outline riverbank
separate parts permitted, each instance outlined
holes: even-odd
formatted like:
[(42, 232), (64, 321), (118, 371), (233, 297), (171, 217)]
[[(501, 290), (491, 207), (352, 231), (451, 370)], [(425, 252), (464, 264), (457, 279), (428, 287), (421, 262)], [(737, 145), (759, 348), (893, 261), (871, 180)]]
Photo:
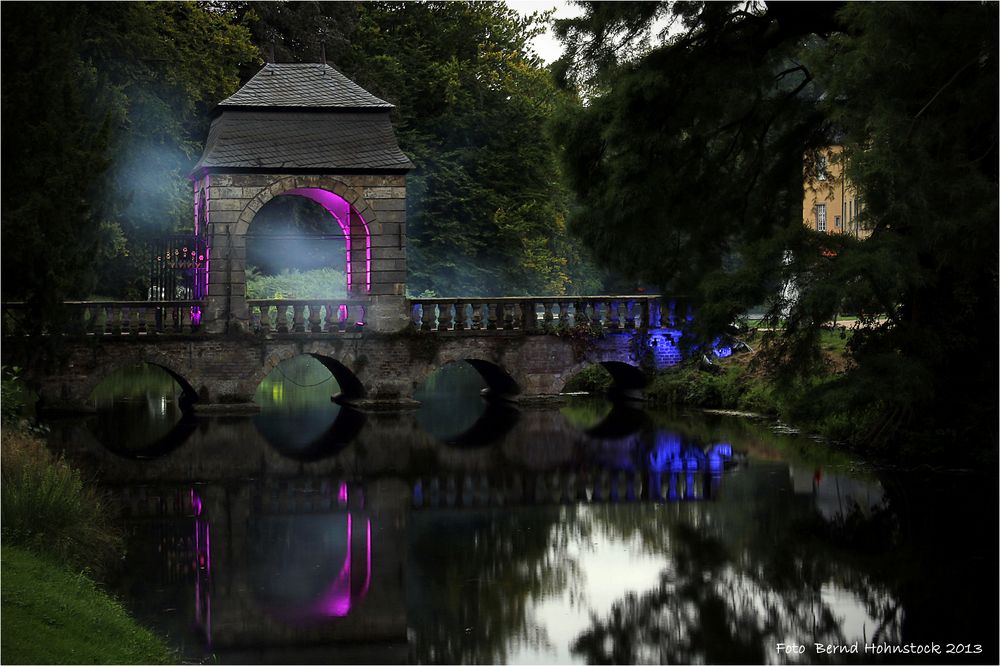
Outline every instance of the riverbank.
[(901, 424), (894, 413), (875, 403), (858, 404), (851, 381), (843, 374), (848, 360), (839, 350), (828, 350), (823, 351), (828, 358), (828, 371), (803, 378), (790, 385), (781, 385), (752, 365), (753, 354), (746, 354), (714, 360), (711, 369), (695, 363), (657, 374), (646, 390), (647, 399), (654, 404), (750, 412), (775, 418), (805, 433), (814, 434), (873, 461), (889, 464), (907, 466), (929, 465), (937, 467), (986, 469), (996, 465), (996, 452), (984, 442), (966, 441), (950, 432), (926, 432)]
[(113, 561), (121, 557), (121, 540), (99, 493), (62, 459), (52, 455), (41, 440), (10, 426), (9, 419), (2, 437), (2, 532), (4, 545), (0, 551), (0, 611), (0, 660), (4, 663), (174, 663), (170, 651), (155, 635), (135, 622), (121, 605), (101, 590), (93, 577), (110, 571)]
[[(851, 373), (853, 363), (846, 349), (851, 331), (841, 327), (823, 331), (819, 340), (821, 360), (811, 374), (783, 385), (754, 363), (756, 352), (737, 353), (725, 358), (712, 358), (710, 365), (698, 359), (654, 374), (645, 390), (645, 398), (654, 405), (689, 407), (751, 413), (774, 418), (800, 431), (821, 437), (874, 462), (912, 467), (922, 465), (954, 469), (990, 469), (996, 466), (997, 451), (988, 438), (969, 436), (970, 429), (958, 419), (947, 427), (928, 428), (913, 410), (900, 410), (898, 401), (883, 400), (881, 395), (872, 393), (864, 377)], [(613, 386), (611, 376), (601, 366), (593, 366), (573, 377), (565, 390), (604, 394)]]
[(69, 663), (146, 664), (168, 664), (174, 661), (165, 645), (153, 633), (137, 624), (120, 604), (108, 596), (87, 576), (74, 573), (23, 548), (4, 546), (0, 551), (2, 601), (0, 659), (4, 663), (30, 664), (35, 663), (65, 664)]

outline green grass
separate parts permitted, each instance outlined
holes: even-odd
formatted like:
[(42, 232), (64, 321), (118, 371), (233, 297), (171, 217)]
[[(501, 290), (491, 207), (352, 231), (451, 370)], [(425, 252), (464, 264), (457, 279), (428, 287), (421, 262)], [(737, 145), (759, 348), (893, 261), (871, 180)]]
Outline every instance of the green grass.
[(2, 460), (0, 492), (0, 531), (5, 545), (19, 545), (57, 559), (73, 569), (87, 569), (98, 574), (121, 553), (121, 539), (114, 527), (108, 507), (93, 486), (85, 483), (80, 473), (60, 457), (53, 456), (42, 441), (26, 433), (5, 430), (2, 437)]
[(820, 332), (820, 347), (824, 351), (842, 355), (846, 355), (846, 346), (851, 335), (851, 331), (843, 327), (843, 321), (837, 328), (831, 329), (822, 329)]
[(162, 641), (134, 621), (123, 607), (104, 593), (87, 576), (71, 573), (26, 550), (5, 545), (0, 551), (0, 596), (2, 600), (0, 659), (3, 663), (32, 664), (42, 663), (59, 664), (167, 664), (175, 661)]

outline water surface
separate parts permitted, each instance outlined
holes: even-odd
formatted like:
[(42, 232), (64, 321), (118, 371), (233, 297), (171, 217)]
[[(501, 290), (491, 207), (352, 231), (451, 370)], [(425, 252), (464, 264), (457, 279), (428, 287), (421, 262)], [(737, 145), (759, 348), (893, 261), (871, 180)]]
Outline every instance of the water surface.
[[(461, 363), (429, 381), (414, 412), (363, 413), (330, 401), (339, 390), (328, 371), (304, 358), (278, 367), (257, 390), (260, 415), (235, 418), (195, 418), (173, 380), (145, 366), (118, 376), (95, 392), (96, 416), (54, 424), (53, 444), (92, 470), (122, 507), (128, 552), (113, 590), (141, 620), (166, 637), (185, 660), (243, 663), (659, 663), (996, 662), (996, 478), (956, 471), (875, 469), (838, 450), (774, 427), (769, 421), (579, 399), (548, 410), (485, 402), (475, 371)], [(963, 645), (976, 654), (920, 656), (864, 653), (864, 645)], [(815, 644), (860, 648), (860, 655), (818, 653)], [(778, 644), (806, 646), (802, 655), (777, 649)]]

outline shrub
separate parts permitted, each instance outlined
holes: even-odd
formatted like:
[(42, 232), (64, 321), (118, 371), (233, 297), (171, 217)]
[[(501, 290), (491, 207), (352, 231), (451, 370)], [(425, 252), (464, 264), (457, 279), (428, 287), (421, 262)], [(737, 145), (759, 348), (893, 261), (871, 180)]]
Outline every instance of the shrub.
[(595, 364), (586, 368), (570, 378), (567, 382), (563, 390), (565, 392), (587, 392), (593, 394), (603, 394), (608, 392), (613, 384), (613, 380), (610, 374), (604, 367), (599, 364)]
[(107, 568), (120, 551), (122, 545), (107, 507), (95, 490), (84, 483), (79, 472), (71, 467), (63, 458), (52, 456), (42, 441), (26, 433), (5, 431), (2, 436), (2, 457), (0, 495), (0, 530), (5, 544), (20, 545), (73, 567), (88, 569), (98, 574)]
[(302, 272), (295, 270), (285, 271), (277, 275), (263, 275), (254, 268), (249, 266), (246, 277), (246, 290), (247, 298), (254, 299), (327, 299), (331, 300), (344, 299), (347, 293), (346, 277), (343, 271), (335, 269), (319, 269)]

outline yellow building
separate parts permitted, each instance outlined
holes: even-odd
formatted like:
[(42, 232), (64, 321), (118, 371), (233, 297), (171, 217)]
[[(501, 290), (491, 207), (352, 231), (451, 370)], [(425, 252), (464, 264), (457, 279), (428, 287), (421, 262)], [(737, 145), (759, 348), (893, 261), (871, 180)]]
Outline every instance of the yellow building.
[(816, 162), (813, 169), (806, 167), (804, 179), (803, 221), (806, 226), (822, 233), (848, 233), (859, 238), (866, 238), (871, 231), (862, 227), (861, 220), (863, 205), (861, 198), (845, 174), (845, 166), (840, 157), (843, 151), (842, 146), (831, 146), (817, 152)]

